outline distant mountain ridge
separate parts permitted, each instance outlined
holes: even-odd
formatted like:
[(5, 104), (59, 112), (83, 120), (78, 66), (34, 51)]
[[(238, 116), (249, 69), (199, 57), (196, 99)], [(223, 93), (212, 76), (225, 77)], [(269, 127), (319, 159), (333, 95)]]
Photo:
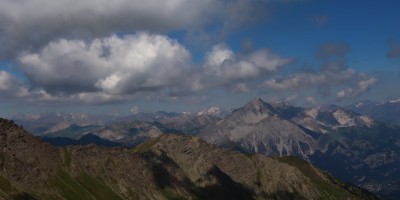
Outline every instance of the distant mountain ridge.
[[(222, 147), (234, 149), (246, 153), (258, 153), (270, 156), (296, 156), (309, 161), (343, 180), (365, 188), (387, 199), (396, 199), (400, 190), (400, 181), (395, 178), (400, 176), (400, 127), (386, 125), (373, 117), (358, 113), (348, 108), (335, 105), (328, 105), (311, 108), (305, 108), (294, 106), (286, 102), (274, 102), (268, 103), (259, 98), (255, 98), (247, 104), (222, 117), (215, 115), (219, 109), (211, 108), (198, 112), (188, 113), (182, 113), (160, 112), (143, 114), (139, 113), (136, 117), (128, 117), (119, 119), (102, 126), (83, 126), (73, 125), (46, 135), (54, 137), (62, 137), (69, 136), (77, 140), (85, 134), (92, 133), (96, 136), (124, 146), (133, 147), (168, 133), (196, 135), (211, 143)], [(393, 101), (389, 104), (398, 105), (397, 101)], [(363, 102), (365, 106), (369, 102)]]
[(0, 119), (0, 169), (0, 197), (6, 199), (267, 199), (378, 199), (374, 195), (351, 185), (345, 184), (315, 168), (311, 165), (295, 158), (270, 158), (260, 155), (247, 156), (238, 152), (218, 148), (206, 143), (197, 137), (166, 134), (158, 137), (131, 150), (120, 148), (101, 148), (93, 145), (85, 146), (70, 146), (66, 148), (57, 148), (49, 145), (30, 135), (11, 121)]
[(62, 147), (68, 146), (71, 145), (86, 145), (93, 144), (98, 146), (107, 147), (115, 147), (122, 146), (122, 144), (115, 142), (113, 142), (109, 140), (103, 139), (97, 136), (90, 133), (85, 135), (84, 135), (77, 140), (69, 138), (61, 137), (40, 137), (41, 140), (55, 146)]
[(373, 127), (374, 121), (368, 117), (344, 109), (333, 105), (308, 109), (293, 106), (283, 102), (272, 104), (265, 102), (259, 98), (255, 98), (241, 108), (235, 110), (228, 116), (217, 123), (205, 129), (198, 135), (210, 143), (224, 146), (230, 145), (241, 150), (269, 155), (284, 156), (290, 155), (299, 156), (305, 159), (312, 155), (317, 148), (317, 142), (313, 137), (342, 128), (349, 127)]
[(389, 127), (366, 116), (335, 105), (330, 105), (307, 109), (293, 106), (285, 102), (266, 103), (258, 97), (243, 106), (235, 110), (224, 119), (204, 129), (198, 136), (210, 143), (249, 153), (259, 153), (271, 156), (294, 156), (303, 158), (324, 169), (344, 180), (364, 187), (370, 190), (383, 195), (387, 199), (396, 199), (396, 191), (400, 191), (399, 182), (395, 177), (400, 177), (400, 129)]
[(124, 146), (135, 146), (142, 143), (147, 140), (158, 136), (164, 133), (189, 134), (197, 134), (203, 128), (209, 124), (211, 124), (225, 116), (228, 112), (223, 109), (216, 107), (211, 107), (204, 110), (190, 113), (186, 112), (179, 113), (159, 111), (154, 113), (137, 113), (133, 115), (120, 117), (114, 116), (89, 115), (81, 113), (55, 113), (33, 114), (19, 114), (13, 117), (12, 119), (23, 126), (35, 135), (47, 138), (54, 138), (66, 141), (65, 138), (77, 140), (87, 134), (92, 134), (104, 139), (118, 143)]
[[(280, 117), (277, 110), (269, 104), (263, 101), (259, 98), (255, 98), (247, 104), (240, 108), (235, 110), (225, 118), (213, 126), (210, 126), (202, 131), (198, 136), (213, 144), (216, 144), (222, 146), (230, 146), (239, 150), (270, 155), (281, 156), (294, 155), (307, 159), (307, 155), (312, 153), (315, 148), (311, 136), (306, 133), (295, 124)], [(263, 130), (269, 130), (268, 133)]]
[(384, 102), (361, 101), (351, 105), (347, 106), (347, 108), (356, 112), (361, 113), (365, 115), (367, 115), (377, 120), (391, 125), (395, 125), (400, 126), (400, 99), (393, 99), (388, 101)]

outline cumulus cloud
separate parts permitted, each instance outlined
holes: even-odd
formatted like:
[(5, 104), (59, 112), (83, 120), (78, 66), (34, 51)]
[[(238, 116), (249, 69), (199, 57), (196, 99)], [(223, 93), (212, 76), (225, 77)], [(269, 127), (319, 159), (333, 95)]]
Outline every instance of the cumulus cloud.
[(159, 88), (172, 86), (179, 83), (179, 79), (187, 69), (191, 59), (190, 54), (185, 48), (175, 41), (165, 36), (148, 34), (143, 32), (135, 35), (129, 35), (121, 37), (113, 36), (102, 39), (97, 39), (89, 42), (85, 42), (81, 40), (68, 40), (62, 39), (51, 43), (45, 47), (38, 53), (26, 53), (20, 56), (19, 60), (21, 64), (20, 68), (26, 75), (33, 87), (43, 89), (52, 95), (60, 93), (65, 94), (99, 92), (118, 95), (134, 93), (136, 91), (142, 91), (155, 90)]
[(344, 90), (339, 90), (341, 91), (337, 92), (337, 98), (342, 99), (342, 98), (359, 96), (361, 94), (369, 90), (372, 86), (376, 84), (377, 80), (376, 78), (372, 77), (366, 77), (363, 79), (361, 79), (356, 82), (356, 86), (353, 88), (348, 88)]
[(23, 50), (36, 51), (52, 41), (60, 39), (80, 39), (89, 40), (104, 37), (114, 33), (130, 33), (143, 30), (154, 32), (164, 32), (180, 30), (188, 31), (195, 30), (202, 30), (204, 26), (211, 24), (222, 24), (220, 29), (227, 29), (224, 27), (235, 27), (239, 24), (246, 24), (251, 21), (260, 19), (259, 15), (266, 13), (258, 10), (268, 1), (238, 0), (226, 0), (222, 1), (210, 0), (170, 0), (166, 1), (160, 0), (119, 0), (115, 1), (89, 0), (82, 1), (74, 0), (38, 0), (20, 1), (0, 0), (0, 56), (10, 58), (16, 56)]
[(0, 98), (21, 98), (29, 96), (29, 92), (27, 87), (13, 75), (5, 71), (1, 70), (0, 71), (0, 91), (1, 93)]
[(88, 41), (73, 39), (61, 39), (50, 43), (37, 52), (25, 52), (18, 57), (19, 65), (18, 69), (24, 73), (31, 89), (37, 92), (43, 101), (64, 101), (94, 103), (100, 103), (132, 99), (138, 94), (148, 94), (167, 97), (190, 95), (196, 93), (206, 92), (210, 89), (222, 86), (231, 86), (242, 93), (250, 90), (244, 82), (251, 79), (259, 79), (274, 73), (290, 62), (290, 59), (283, 58), (265, 49), (252, 52), (244, 55), (236, 54), (226, 45), (222, 44), (215, 45), (206, 55), (203, 65), (195, 65), (192, 61), (190, 52), (178, 42), (164, 35), (152, 34), (145, 32), (140, 32), (136, 34), (120, 36), (114, 35), (99, 39)]
[(295, 91), (312, 87), (319, 87), (326, 86), (326, 87), (330, 86), (339, 85), (345, 82), (354, 78), (357, 74), (354, 70), (348, 69), (337, 73), (333, 73), (330, 71), (325, 71), (306, 73), (295, 73), (285, 77), (280, 77), (271, 79), (264, 82), (261, 86), (270, 89), (278, 91)]
[(275, 78), (268, 80), (261, 84), (261, 87), (278, 91), (295, 91), (312, 89), (316, 89), (320, 91), (325, 91), (320, 93), (322, 96), (327, 95), (326, 92), (337, 87), (347, 87), (347, 89), (339, 91), (337, 94), (337, 98), (355, 97), (360, 95), (368, 91), (371, 87), (377, 83), (377, 79), (366, 74), (365, 73), (357, 72), (351, 69), (346, 69), (346, 70), (338, 72), (333, 73), (329, 71), (323, 71), (307, 73), (295, 73), (288, 76), (284, 77)]
[(321, 46), (318, 50), (316, 55), (323, 61), (317, 70), (306, 70), (294, 73), (284, 76), (280, 76), (264, 81), (260, 86), (264, 88), (282, 92), (291, 91), (309, 90), (313, 89), (317, 91), (319, 95), (325, 97), (330, 96), (329, 90), (336, 90), (340, 88), (336, 95), (337, 98), (345, 98), (358, 96), (368, 91), (371, 87), (377, 83), (377, 79), (365, 73), (357, 71), (348, 67), (345, 58), (346, 54), (350, 51), (350, 47), (348, 45), (341, 43), (336, 44), (334, 43), (329, 43)]
[(207, 53), (207, 61), (203, 67), (205, 75), (203, 81), (205, 85), (212, 84), (221, 84), (221, 85), (235, 81), (246, 80), (252, 78), (262, 77), (266, 75), (271, 74), (277, 71), (281, 68), (289, 63), (291, 59), (283, 58), (266, 49), (255, 51), (246, 55), (235, 55), (225, 44), (218, 44), (213, 47), (211, 51)]
[(246, 83), (240, 82), (241, 83), (237, 83), (235, 87), (235, 91), (238, 92), (242, 93), (246, 93), (250, 92), (250, 90)]
[[(100, 103), (134, 99), (136, 94), (143, 93), (168, 98), (196, 93), (204, 93), (211, 88), (230, 85), (246, 93), (249, 89), (244, 82), (249, 79), (260, 78), (277, 71), (289, 61), (274, 54), (270, 50), (248, 51), (246, 55), (238, 55), (225, 45), (216, 45), (207, 53), (204, 63), (194, 65), (189, 51), (181, 44), (165, 35), (174, 31), (182, 31), (187, 35), (193, 32), (205, 32), (218, 38), (239, 27), (266, 19), (268, 0), (225, 0), (221, 1), (211, 0), (172, 0), (168, 1), (154, 0), (143, 1), (133, 0), (119, 0), (111, 2), (98, 0), (77, 1), (73, 0), (40, 0), (20, 1), (0, 0), (0, 60), (6, 60), (18, 65), (17, 69), (25, 75), (23, 83), (15, 77), (9, 79), (15, 82), (14, 88), (8, 90), (20, 91), (19, 96), (33, 100), (44, 101)], [(7, 96), (17, 96), (16, 93), (7, 93)], [(0, 96), (6, 97), (5, 89)], [(6, 79), (6, 75), (2, 74), (2, 79)], [(6, 87), (4, 82), (2, 87)]]
[(48, 42), (61, 37), (66, 38), (92, 38), (101, 37), (116, 32), (130, 32), (139, 30), (160, 31), (177, 30), (186, 28), (198, 24), (202, 24), (202, 20), (206, 19), (208, 15), (215, 13), (212, 0), (197, 1), (195, 0), (174, 0), (170, 1), (150, 0), (146, 1), (130, 0), (106, 1), (96, 0), (79, 1), (73, 0), (63, 0), (59, 1), (43, 0), (17, 1), (1, 0), (0, 17), (1, 17), (0, 28), (1, 41), (2, 45), (1, 49), (3, 53), (12, 49), (18, 50), (24, 49), (28, 44), (30, 48), (36, 48), (47, 44)]

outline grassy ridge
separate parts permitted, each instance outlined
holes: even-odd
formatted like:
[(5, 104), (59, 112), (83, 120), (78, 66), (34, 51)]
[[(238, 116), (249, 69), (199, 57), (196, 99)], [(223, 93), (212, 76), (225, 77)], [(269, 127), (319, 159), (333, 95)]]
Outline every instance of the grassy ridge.
[(294, 157), (278, 157), (277, 160), (284, 163), (288, 164), (297, 168), (306, 176), (311, 179), (314, 184), (322, 193), (327, 199), (331, 199), (332, 197), (336, 199), (341, 199), (354, 198), (366, 200), (371, 199), (377, 199), (373, 195), (369, 195), (367, 192), (353, 186), (340, 181), (336, 179), (330, 175), (322, 172), (329, 181), (325, 181), (317, 172), (315, 168), (311, 166), (311, 164), (304, 160)]
[(81, 173), (75, 178), (73, 178), (64, 171), (63, 170), (59, 170), (56, 175), (51, 181), (52, 186), (58, 188), (61, 192), (62, 197), (69, 200), (80, 200), (80, 199), (84, 200), (97, 199), (120, 200), (124, 199), (118, 195), (108, 186), (101, 180), (93, 177), (85, 173)]

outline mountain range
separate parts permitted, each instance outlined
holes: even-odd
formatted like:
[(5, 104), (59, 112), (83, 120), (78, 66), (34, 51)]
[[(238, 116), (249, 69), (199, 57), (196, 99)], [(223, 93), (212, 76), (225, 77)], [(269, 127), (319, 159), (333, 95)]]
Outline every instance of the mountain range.
[[(64, 145), (77, 145), (84, 135), (91, 133), (92, 140), (88, 142), (104, 146), (102, 139), (124, 147), (134, 147), (152, 139), (160, 137), (167, 133), (173, 133), (181, 135), (196, 135), (211, 144), (249, 154), (256, 153), (274, 157), (295, 156), (310, 162), (346, 182), (365, 188), (385, 199), (398, 199), (400, 195), (400, 139), (400, 129), (397, 125), (394, 117), (400, 110), (400, 103), (394, 100), (379, 104), (362, 102), (348, 106), (328, 105), (310, 108), (305, 108), (294, 106), (286, 102), (274, 102), (268, 103), (259, 98), (255, 98), (247, 104), (230, 112), (214, 107), (193, 113), (171, 113), (167, 112), (143, 113), (121, 118), (111, 118), (96, 123), (76, 124), (66, 121), (72, 125), (62, 129), (52, 129), (43, 125), (43, 130), (58, 130), (53, 132), (49, 131), (44, 134), (35, 133), (56, 146), (62, 140)], [(368, 110), (366, 105), (374, 105), (374, 112), (361, 112), (360, 109)], [(14, 120), (25, 127), (23, 119), (25, 118), (21, 117)], [(65, 143), (66, 139), (61, 137), (71, 137), (70, 143)], [(383, 118), (385, 112), (392, 113)], [(385, 110), (389, 106), (390, 112)], [(66, 123), (60, 120), (59, 124)], [(49, 136), (53, 140), (48, 140)], [(30, 121), (34, 124), (35, 120)]]
[(128, 149), (120, 147), (106, 148), (93, 145), (81, 146), (55, 147), (48, 144), (29, 134), (19, 126), (8, 120), (0, 119), (0, 197), (4, 199), (150, 199), (368, 199), (378, 199), (374, 195), (364, 190), (344, 183), (304, 161), (293, 157), (271, 158), (259, 154), (249, 155), (226, 149), (222, 149), (207, 143), (197, 137), (171, 134), (163, 134), (132, 149)]
[(400, 126), (400, 120), (399, 116), (400, 112), (400, 99), (394, 99), (384, 102), (361, 101), (357, 103), (347, 106), (347, 108), (356, 112), (373, 117), (377, 120), (387, 123), (387, 124)]

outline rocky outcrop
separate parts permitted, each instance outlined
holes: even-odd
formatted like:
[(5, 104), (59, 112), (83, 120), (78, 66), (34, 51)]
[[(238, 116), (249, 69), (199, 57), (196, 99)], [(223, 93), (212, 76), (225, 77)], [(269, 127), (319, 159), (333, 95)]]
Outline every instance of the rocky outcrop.
[(217, 123), (204, 129), (198, 136), (209, 142), (221, 146), (225, 146), (232, 147), (241, 151), (252, 153), (257, 153), (275, 156), (283, 156), (294, 155), (306, 159), (314, 152), (316, 145), (311, 135), (308, 134), (292, 121), (286, 119), (288, 115), (283, 114), (283, 111), (275, 108), (257, 97), (244, 106), (234, 111), (224, 119)]
[(123, 148), (103, 148), (92, 145), (86, 146), (71, 146), (64, 148), (55, 148), (43, 142), (28, 134), (10, 121), (0, 119), (0, 142), (1, 148), (0, 155), (0, 197), (7, 199), (164, 199), (347, 199), (374, 199), (374, 196), (357, 188), (343, 184), (304, 161), (294, 158), (279, 159), (266, 157), (261, 155), (245, 155), (241, 153), (216, 147), (207, 143), (196, 137), (165, 134), (158, 137), (130, 150)]

